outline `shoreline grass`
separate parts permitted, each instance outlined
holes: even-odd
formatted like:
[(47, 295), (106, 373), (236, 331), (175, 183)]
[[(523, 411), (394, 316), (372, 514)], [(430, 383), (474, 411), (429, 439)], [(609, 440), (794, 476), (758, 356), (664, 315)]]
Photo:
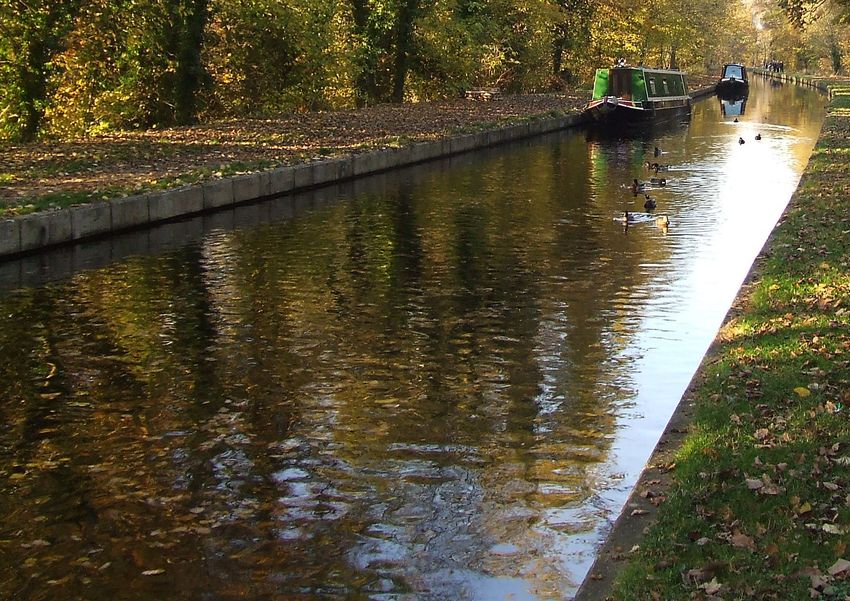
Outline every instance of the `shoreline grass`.
[(610, 594), (616, 601), (752, 599), (850, 600), (850, 324), (850, 173), (846, 154), (850, 148), (850, 81), (832, 80), (829, 113), (799, 187), (721, 331), (690, 393), (696, 411), (676, 456), (673, 481), (655, 522), (621, 571)]

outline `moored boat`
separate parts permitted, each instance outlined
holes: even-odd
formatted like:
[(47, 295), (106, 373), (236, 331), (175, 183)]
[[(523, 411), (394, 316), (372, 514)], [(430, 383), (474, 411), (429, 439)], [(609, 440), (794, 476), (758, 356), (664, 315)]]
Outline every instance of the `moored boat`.
[(676, 70), (653, 69), (642, 67), (617, 66), (609, 69), (597, 69), (592, 99), (585, 107), (585, 112), (598, 122), (638, 122), (666, 118), (690, 111), (691, 99), (687, 90), (686, 73)]
[(721, 72), (721, 76), (716, 86), (716, 95), (723, 97), (740, 98), (746, 96), (749, 90), (748, 85), (748, 80), (746, 68), (742, 64), (736, 63), (730, 63), (724, 65)]

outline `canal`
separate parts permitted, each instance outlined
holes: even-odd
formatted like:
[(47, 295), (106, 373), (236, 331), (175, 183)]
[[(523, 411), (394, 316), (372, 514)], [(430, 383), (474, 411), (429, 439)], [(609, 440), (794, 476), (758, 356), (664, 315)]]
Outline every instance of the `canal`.
[[(826, 100), (816, 91), (754, 79), (743, 115), (711, 98), (695, 104), (691, 122), (626, 136), (571, 130), (100, 243), (88, 268), (60, 270), (62, 254), (2, 266), (22, 278), (0, 291), (0, 516), (0, 598), (9, 599), (159, 600), (508, 600), (569, 599), (576, 590), (713, 337), (749, 268), (794, 190), (820, 129)], [(634, 178), (650, 179), (646, 161), (667, 165), (665, 186), (650, 190), (670, 225), (649, 221), (626, 227), (616, 219), (626, 210), (642, 211), (643, 199), (628, 188)], [(166, 240), (153, 253), (151, 239)]]

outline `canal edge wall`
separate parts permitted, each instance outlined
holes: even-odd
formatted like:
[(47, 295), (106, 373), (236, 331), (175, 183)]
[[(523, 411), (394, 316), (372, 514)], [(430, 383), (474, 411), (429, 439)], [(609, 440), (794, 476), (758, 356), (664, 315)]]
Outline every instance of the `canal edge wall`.
[[(775, 235), (772, 230), (758, 253), (723, 320), (717, 334), (696, 370), (635, 484), (621, 512), (617, 517), (604, 541), (597, 551), (595, 559), (571, 601), (611, 601), (614, 584), (620, 572), (628, 564), (630, 551), (639, 546), (645, 535), (658, 520), (659, 506), (653, 500), (667, 495), (672, 487), (672, 473), (676, 455), (687, 437), (696, 406), (694, 394), (701, 385), (704, 367), (714, 360), (721, 330), (730, 319), (739, 314), (759, 274), (759, 266), (769, 249)], [(829, 81), (811, 77), (772, 72), (754, 67), (751, 72), (793, 83), (817, 88), (833, 97), (833, 89)], [(796, 188), (776, 224), (781, 222), (794, 201), (797, 193)], [(797, 185), (797, 190), (809, 169), (807, 164)], [(819, 135), (815, 148), (821, 139)]]
[(776, 72), (761, 68), (752, 68), (751, 72), (770, 78), (786, 82), (817, 88), (831, 95), (831, 88), (829, 80), (805, 75), (789, 74), (782, 72)]
[(274, 198), (352, 179), (515, 141), (581, 125), (588, 120), (581, 112), (558, 117), (537, 119), (479, 132), (415, 143), (397, 148), (388, 148), (331, 159), (284, 166), (274, 169), (205, 182), (161, 191), (145, 193), (67, 208), (41, 212), (0, 220), (0, 260), (48, 248), (142, 228), (239, 205)]
[[(107, 236), (207, 213), (222, 209), (283, 196), (364, 176), (434, 160), (586, 124), (587, 118), (581, 113), (572, 113), (558, 117), (537, 119), (484, 131), (411, 144), (397, 148), (388, 148), (331, 159), (284, 166), (269, 170), (209, 181), (167, 190), (145, 193), (66, 208), (39, 212), (0, 220), (0, 260), (12, 258), (45, 249)], [(714, 93), (714, 85), (690, 93), (695, 101)]]

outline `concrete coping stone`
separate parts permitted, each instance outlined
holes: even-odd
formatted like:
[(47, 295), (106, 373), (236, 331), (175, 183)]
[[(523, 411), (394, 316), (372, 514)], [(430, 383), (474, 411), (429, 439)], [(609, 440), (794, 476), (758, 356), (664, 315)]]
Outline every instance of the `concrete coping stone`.
[(390, 151), (393, 155), (396, 168), (397, 167), (402, 167), (411, 164), (413, 162), (413, 153), (411, 145), (407, 145), (396, 148), (394, 148)]
[(72, 239), (77, 240), (110, 232), (112, 226), (111, 203), (107, 202), (96, 202), (94, 203), (70, 208)]
[(233, 178), (232, 182), (233, 186), (234, 202), (238, 203), (258, 199), (261, 195), (261, 179), (259, 174), (248, 174)]
[(341, 161), (337, 159), (327, 159), (312, 163), (312, 184), (319, 185), (336, 181), (340, 178)]
[(212, 209), (227, 206), (233, 204), (234, 200), (233, 183), (229, 177), (224, 179), (209, 181), (202, 184), (203, 203), (204, 209)]
[(71, 212), (67, 209), (38, 213), (17, 217), (20, 225), (20, 251), (27, 251), (72, 240)]
[(149, 195), (149, 217), (151, 222), (163, 221), (186, 215), (197, 213), (203, 210), (204, 200), (202, 187), (197, 185), (162, 191)]
[(313, 163), (306, 163), (293, 166), (294, 189), (297, 190), (309, 188), (314, 184), (314, 171), (315, 167)]
[(0, 255), (15, 254), (21, 252), (21, 234), (20, 221), (16, 219), (5, 219), (0, 222)]
[(294, 187), (294, 168), (291, 166), (284, 166), (274, 169), (269, 172), (269, 193), (272, 195), (280, 195), (292, 191)]
[(149, 203), (149, 194), (141, 194), (117, 199), (111, 201), (111, 231), (118, 231), (135, 227), (146, 225), (150, 222)]

